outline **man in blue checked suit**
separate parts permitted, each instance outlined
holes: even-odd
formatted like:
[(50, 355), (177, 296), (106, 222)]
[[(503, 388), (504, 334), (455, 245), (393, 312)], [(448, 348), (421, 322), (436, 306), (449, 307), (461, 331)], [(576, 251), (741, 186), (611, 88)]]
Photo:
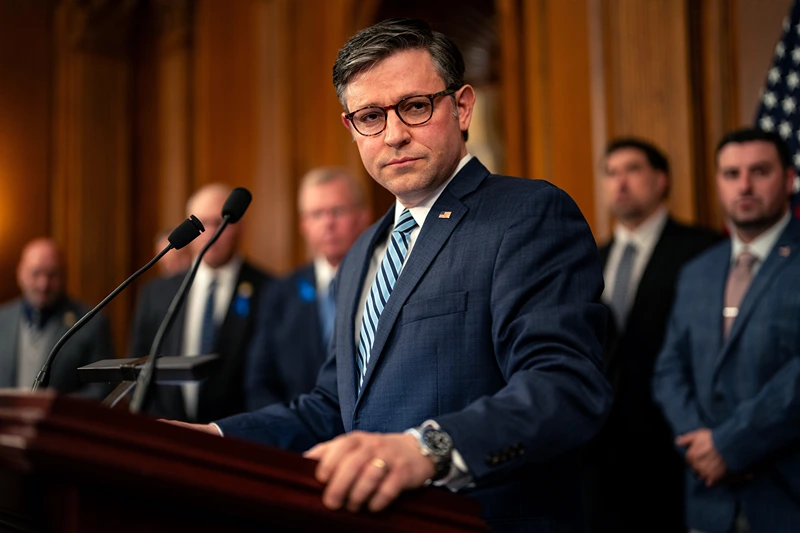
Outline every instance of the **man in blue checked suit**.
[(725, 136), (717, 147), (717, 186), (732, 238), (708, 251), (686, 266), (681, 274), (666, 340), (656, 366), (653, 384), (655, 398), (663, 410), (686, 462), (686, 519), (693, 532), (722, 533), (735, 532), (786, 533), (799, 531), (800, 515), (800, 222), (789, 215), (789, 200), (796, 174), (789, 150), (778, 134), (746, 129)]
[(301, 182), (298, 195), (298, 206), (301, 231), (313, 261), (296, 269), (284, 278), (273, 283), (261, 300), (255, 318), (255, 332), (249, 346), (245, 374), (247, 408), (253, 410), (276, 402), (288, 402), (313, 388), (319, 369), (325, 360), (332, 331), (335, 308), (332, 292), (329, 288), (341, 261), (356, 239), (370, 223), (371, 211), (365, 206), (363, 192), (359, 184), (346, 168), (338, 167), (317, 167), (306, 173)]
[(463, 81), (464, 59), (450, 39), (417, 20), (389, 20), (358, 33), (340, 51), (334, 70), (334, 85), (345, 109), (341, 120), (353, 136), (368, 173), (398, 199), (393, 207), (358, 239), (341, 264), (334, 285), (337, 313), (331, 350), (313, 391), (288, 405), (276, 405), (197, 428), (304, 452), (319, 462), (315, 475), (326, 487), (322, 502), (331, 509), (380, 511), (402, 492), (431, 483), (477, 498), (493, 531), (570, 532), (585, 531), (579, 480), (581, 448), (599, 431), (610, 404), (611, 390), (601, 371), (601, 347), (607, 312), (599, 300), (603, 285), (596, 244), (577, 206), (563, 191), (545, 182), (492, 175), (464, 146), (475, 100), (475, 90)]

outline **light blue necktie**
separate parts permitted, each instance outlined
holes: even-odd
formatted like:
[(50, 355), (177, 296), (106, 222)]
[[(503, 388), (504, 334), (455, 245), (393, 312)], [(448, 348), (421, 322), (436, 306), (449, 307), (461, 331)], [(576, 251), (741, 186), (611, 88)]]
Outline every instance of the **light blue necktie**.
[(405, 209), (401, 214), (391, 235), (387, 248), (378, 271), (371, 287), (363, 312), (358, 349), (359, 393), (367, 370), (379, 318), (387, 302), (402, 268), (409, 246), (410, 234), (417, 225), (409, 210)]
[(335, 301), (333, 293), (333, 281), (331, 281), (328, 287), (327, 293), (323, 296), (317, 298), (318, 309), (321, 326), (323, 345), (326, 351), (332, 335), (335, 315)]
[(216, 326), (214, 322), (215, 294), (217, 281), (215, 277), (210, 284), (207, 291), (207, 297), (202, 320), (202, 324), (200, 350), (199, 355), (205, 355), (213, 353), (216, 336)]

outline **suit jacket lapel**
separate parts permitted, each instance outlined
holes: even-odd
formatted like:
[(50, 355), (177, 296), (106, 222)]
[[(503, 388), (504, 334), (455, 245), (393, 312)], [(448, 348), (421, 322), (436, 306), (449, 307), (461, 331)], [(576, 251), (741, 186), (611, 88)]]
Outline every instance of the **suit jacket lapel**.
[[(776, 242), (765, 261), (753, 279), (741, 303), (737, 317), (734, 321), (730, 332), (724, 344), (717, 362), (717, 369), (731, 348), (741, 334), (753, 312), (756, 305), (784, 267), (792, 260), (791, 254), (800, 252), (796, 246), (798, 242), (796, 234), (800, 224), (792, 220)], [(720, 315), (719, 321), (721, 333), (721, 324), (722, 320)]]

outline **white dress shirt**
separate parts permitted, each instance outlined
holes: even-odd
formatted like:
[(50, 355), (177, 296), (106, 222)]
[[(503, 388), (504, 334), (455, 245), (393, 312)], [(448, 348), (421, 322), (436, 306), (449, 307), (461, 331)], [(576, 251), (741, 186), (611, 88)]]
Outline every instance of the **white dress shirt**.
[[(184, 324), (182, 350), (182, 354), (167, 354), (188, 356), (207, 355), (199, 353), (201, 345), (203, 317), (210, 284), (215, 278), (217, 283), (214, 304), (214, 323), (218, 329), (221, 325), (230, 306), (236, 288), (236, 284), (243, 261), (241, 257), (236, 255), (224, 266), (214, 269), (201, 262), (192, 285), (186, 297), (186, 316)], [(182, 385), (185, 408), (190, 421), (196, 419), (199, 388), (199, 383), (187, 383)]]
[(324, 257), (315, 257), (313, 261), (314, 266), (316, 289), (317, 298), (322, 299), (326, 297), (331, 283), (337, 272), (337, 267), (333, 267)]
[(662, 206), (634, 230), (630, 230), (619, 222), (615, 224), (613, 241), (604, 270), (604, 277), (605, 287), (601, 300), (610, 305), (618, 269), (624, 250), (630, 242), (635, 246), (637, 251), (630, 277), (625, 306), (626, 314), (630, 311), (634, 301), (642, 275), (652, 256), (653, 251), (662, 234), (668, 218), (668, 212), (666, 207)]

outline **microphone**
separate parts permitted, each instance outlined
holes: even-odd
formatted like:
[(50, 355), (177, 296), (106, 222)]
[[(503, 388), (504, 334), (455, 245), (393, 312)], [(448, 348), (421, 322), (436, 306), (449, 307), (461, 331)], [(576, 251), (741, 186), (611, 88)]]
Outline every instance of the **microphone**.
[(169, 244), (150, 261), (126, 280), (95, 307), (74, 324), (58, 341), (52, 349), (35, 379), (31, 389), (34, 393), (41, 387), (45, 387), (49, 384), (50, 370), (56, 356), (65, 343), (79, 330), (123, 290), (142, 274), (149, 269), (167, 253), (172, 249), (181, 249), (198, 236), (205, 230), (199, 219), (192, 215), (172, 231), (168, 238)]
[(188, 289), (192, 283), (203, 257), (208, 250), (218, 239), (227, 226), (240, 220), (252, 200), (252, 195), (246, 188), (238, 187), (233, 190), (223, 205), (222, 212), (222, 222), (218, 228), (194, 260), (179, 289), (172, 301), (162, 322), (154, 338), (147, 361), (138, 376), (136, 388), (130, 404), (130, 412), (137, 413), (146, 408), (155, 382), (155, 373), (156, 369), (155, 360), (163, 342), (165, 334), (171, 325), (178, 309), (185, 299)]

